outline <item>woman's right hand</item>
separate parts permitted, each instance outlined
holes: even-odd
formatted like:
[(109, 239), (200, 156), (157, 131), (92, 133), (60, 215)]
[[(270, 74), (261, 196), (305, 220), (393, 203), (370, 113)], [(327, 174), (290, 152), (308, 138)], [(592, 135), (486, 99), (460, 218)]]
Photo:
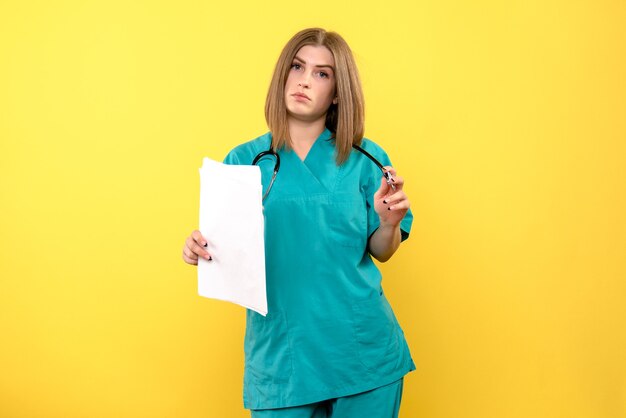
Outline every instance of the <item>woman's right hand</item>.
[(209, 261), (213, 260), (212, 259), (211, 255), (206, 251), (207, 243), (206, 239), (201, 235), (200, 231), (194, 230), (191, 234), (186, 240), (183, 248), (183, 252), (182, 257), (185, 262), (192, 265), (198, 265), (198, 258), (202, 257)]

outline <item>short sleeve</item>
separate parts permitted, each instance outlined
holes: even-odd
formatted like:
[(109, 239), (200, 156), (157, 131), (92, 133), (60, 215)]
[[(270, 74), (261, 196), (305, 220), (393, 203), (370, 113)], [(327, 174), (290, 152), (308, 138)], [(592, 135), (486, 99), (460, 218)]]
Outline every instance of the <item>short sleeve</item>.
[(226, 156), (223, 161), (224, 164), (235, 165), (241, 165), (241, 164), (240, 160), (235, 151), (236, 150), (231, 150)]
[(223, 164), (236, 165), (251, 165), (256, 155), (264, 149), (268, 149), (271, 142), (271, 135), (269, 132), (250, 141), (241, 144), (232, 149), (225, 157), (223, 160)]
[[(376, 166), (372, 164), (373, 169), (367, 179), (366, 190), (367, 215), (368, 219), (368, 240), (380, 225), (380, 219), (374, 208), (374, 195), (380, 186), (380, 182), (382, 177), (382, 172)], [(402, 241), (406, 240), (409, 236), (412, 224), (413, 218), (410, 208), (400, 223), (401, 235)], [(387, 154), (380, 147), (376, 146), (373, 150), (367, 150), (378, 159), (383, 166), (393, 166)]]

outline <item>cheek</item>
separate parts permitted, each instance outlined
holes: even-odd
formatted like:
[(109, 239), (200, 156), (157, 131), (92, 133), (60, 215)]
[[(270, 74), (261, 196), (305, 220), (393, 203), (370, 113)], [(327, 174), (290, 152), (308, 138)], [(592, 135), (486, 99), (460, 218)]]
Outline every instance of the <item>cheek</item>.
[(293, 82), (293, 77), (292, 79), (291, 72), (288, 76), (286, 81), (285, 82), (285, 93)]
[(335, 86), (333, 85), (327, 85), (329, 86), (325, 86), (324, 93), (324, 98), (325, 96), (327, 102), (330, 103), (331, 103), (335, 96)]
[(285, 85), (288, 86), (292, 86), (292, 87), (297, 85), (301, 76), (297, 71), (291, 70), (290, 70), (287, 75), (287, 80), (286, 78)]

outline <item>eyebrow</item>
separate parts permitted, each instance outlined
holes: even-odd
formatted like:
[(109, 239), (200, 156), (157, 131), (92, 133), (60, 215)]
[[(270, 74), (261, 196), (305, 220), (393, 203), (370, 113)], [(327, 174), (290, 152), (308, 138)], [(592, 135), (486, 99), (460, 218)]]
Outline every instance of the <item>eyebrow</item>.
[[(333, 71), (335, 70), (333, 66), (329, 65), (314, 65), (314, 67), (321, 68), (329, 68), (333, 70)], [(297, 56), (295, 56), (294, 59), (295, 59), (306, 65), (307, 64), (304, 60)]]

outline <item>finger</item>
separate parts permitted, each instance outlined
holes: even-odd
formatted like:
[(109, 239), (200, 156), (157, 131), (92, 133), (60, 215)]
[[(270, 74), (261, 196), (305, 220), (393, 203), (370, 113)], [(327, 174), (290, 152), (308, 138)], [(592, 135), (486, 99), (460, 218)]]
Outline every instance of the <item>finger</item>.
[(183, 260), (187, 263), (193, 265), (197, 265), (198, 263), (197, 257), (196, 259), (190, 258), (183, 252)]
[(391, 189), (389, 185), (384, 177), (383, 178), (382, 176), (381, 181), (379, 188), (375, 193), (374, 195), (374, 199), (377, 200), (382, 199)]
[(398, 189), (401, 188), (404, 183), (404, 178), (399, 176), (394, 176), (392, 182), (393, 180), (393, 183)]
[(388, 204), (393, 204), (397, 202), (407, 198), (406, 194), (402, 190), (398, 190), (398, 191), (394, 193), (384, 197), (383, 203)]
[(184, 247), (183, 248), (183, 253), (187, 258), (196, 260), (198, 259), (198, 255), (194, 253), (186, 246)]
[(392, 204), (388, 206), (388, 210), (392, 211), (399, 210), (408, 210), (410, 207), (410, 203), (408, 199), (404, 199)]
[(210, 261), (212, 259), (210, 254), (203, 248), (205, 247), (200, 247), (192, 237), (188, 237), (186, 241), (186, 246), (190, 251), (194, 253), (200, 257), (202, 257)]
[(202, 235), (199, 230), (194, 230), (191, 235), (191, 236), (195, 242), (202, 246), (206, 247), (208, 245), (206, 240)]

